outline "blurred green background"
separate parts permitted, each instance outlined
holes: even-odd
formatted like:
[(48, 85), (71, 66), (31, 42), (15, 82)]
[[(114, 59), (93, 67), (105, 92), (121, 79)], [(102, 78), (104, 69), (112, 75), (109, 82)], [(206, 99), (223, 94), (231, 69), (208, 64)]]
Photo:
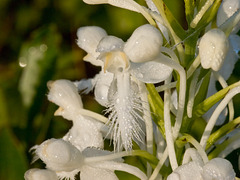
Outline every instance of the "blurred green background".
[[(110, 34), (120, 37), (126, 40), (135, 28), (145, 23), (145, 19), (139, 14), (107, 5), (98, 5), (100, 6), (87, 5), (80, 0), (0, 0), (0, 27), (1, 31), (0, 36), (0, 179), (9, 180), (22, 180), (24, 172), (31, 167), (40, 167), (44, 164), (35, 163), (30, 165), (33, 155), (28, 151), (31, 147), (42, 142), (47, 139), (52, 138), (60, 138), (68, 131), (71, 126), (69, 122), (60, 117), (53, 116), (57, 106), (47, 101), (47, 81), (52, 80), (61, 79), (78, 80), (92, 77), (100, 70), (89, 63), (85, 63), (82, 59), (85, 54), (76, 44), (76, 32), (79, 27), (93, 25), (102, 27)], [(90, 95), (83, 97), (84, 106), (89, 109), (101, 112), (102, 108), (94, 101), (94, 97)], [(144, 0), (139, 2), (144, 4)]]
[[(126, 41), (135, 28), (148, 22), (139, 14), (111, 6), (107, 5), (103, 5), (93, 6), (84, 4), (81, 0), (0, 0), (0, 109), (0, 179), (9, 180), (22, 180), (24, 172), (31, 167), (38, 167), (42, 164), (30, 164), (33, 155), (28, 150), (33, 146), (40, 143), (49, 138), (60, 138), (68, 131), (71, 126), (69, 122), (60, 117), (54, 117), (53, 114), (57, 107), (48, 101), (46, 96), (48, 91), (46, 83), (50, 80), (62, 79), (77, 80), (93, 77), (100, 69), (81, 60), (86, 53), (76, 45), (76, 32), (79, 27), (93, 25), (102, 27), (110, 34), (121, 38)], [(184, 15), (183, 0), (166, 1), (169, 8), (180, 22), (184, 22)], [(90, 94), (83, 97), (83, 101), (85, 108), (98, 112), (102, 112), (102, 108), (94, 101), (94, 97)], [(138, 0), (140, 4), (145, 5), (144, 0)]]

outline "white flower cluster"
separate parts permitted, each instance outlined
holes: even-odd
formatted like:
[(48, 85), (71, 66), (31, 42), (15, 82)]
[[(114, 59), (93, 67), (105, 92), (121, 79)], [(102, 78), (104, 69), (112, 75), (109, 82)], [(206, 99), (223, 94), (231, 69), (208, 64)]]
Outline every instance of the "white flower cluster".
[[(50, 139), (32, 148), (35, 152), (34, 161), (41, 159), (46, 165), (46, 170), (38, 169), (31, 169), (25, 173), (25, 180), (40, 180), (68, 179), (73, 180), (80, 171), (80, 179), (101, 180), (114, 180), (118, 178), (114, 172), (116, 170), (128, 172), (143, 180), (147, 179), (190, 180), (210, 180), (214, 179), (227, 180), (235, 180), (235, 173), (229, 161), (223, 159), (227, 154), (240, 146), (235, 143), (233, 148), (221, 158), (208, 159), (207, 144), (213, 128), (221, 117), (225, 120), (226, 115), (220, 114), (226, 106), (231, 104), (231, 99), (240, 92), (239, 83), (228, 91), (222, 101), (205, 114), (207, 124), (202, 136), (200, 142), (191, 137), (185, 142), (182, 160), (179, 162), (176, 150), (176, 142), (184, 136), (181, 131), (185, 119), (191, 119), (193, 115), (194, 98), (197, 93), (202, 82), (199, 78), (201, 69), (208, 69), (212, 76), (208, 90), (208, 97), (216, 92), (213, 77), (217, 78), (224, 88), (228, 86), (225, 81), (230, 75), (238, 58), (239, 44), (239, 37), (235, 34), (239, 29), (240, 14), (238, 10), (240, 5), (240, 0), (224, 0), (219, 9), (217, 17), (217, 28), (209, 30), (200, 38), (199, 47), (199, 53), (196, 53), (196, 59), (187, 71), (178, 57), (181, 52), (178, 48), (178, 54), (173, 49), (162, 46), (165, 40), (178, 42), (178, 38), (167, 21), (156, 2), (151, 0), (146, 0), (149, 9), (138, 4), (132, 0), (83, 0), (89, 4), (101, 4), (106, 3), (141, 13), (150, 23), (138, 27), (126, 42), (117, 37), (109, 35), (104, 29), (94, 26), (80, 27), (77, 32), (77, 45), (88, 53), (83, 59), (95, 66), (101, 66), (101, 71), (92, 79), (83, 80), (76, 82), (65, 80), (59, 80), (48, 83), (49, 90), (48, 99), (60, 107), (54, 114), (63, 117), (73, 123), (72, 129), (61, 139)], [(145, 83), (157, 84), (164, 81), (164, 85), (160, 87), (164, 93), (162, 109), (164, 124), (164, 133), (160, 133), (158, 125), (154, 123), (151, 117), (149, 95)], [(134, 166), (124, 163), (122, 157), (134, 153), (133, 141), (144, 151), (158, 159), (158, 164), (152, 165), (154, 171), (148, 163), (146, 173)], [(97, 102), (106, 108), (105, 113), (106, 117), (91, 111), (84, 109), (79, 92), (85, 94), (94, 91), (94, 95)], [(196, 26), (198, 22), (206, 11), (207, 3), (196, 16), (190, 26)], [(159, 173), (163, 166), (168, 166), (168, 158), (172, 172), (167, 178)], [(104, 150), (104, 139), (113, 141), (114, 152)], [(229, 108), (230, 122), (234, 117), (233, 110)], [(178, 83), (172, 82), (173, 76), (177, 77)], [(189, 88), (187, 92), (187, 81), (191, 82)], [(153, 150), (156, 146), (156, 157)]]

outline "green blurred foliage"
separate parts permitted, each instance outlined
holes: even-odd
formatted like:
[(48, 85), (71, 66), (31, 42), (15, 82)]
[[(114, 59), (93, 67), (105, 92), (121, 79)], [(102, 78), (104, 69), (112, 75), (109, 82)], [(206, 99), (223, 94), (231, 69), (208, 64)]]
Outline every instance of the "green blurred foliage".
[[(134, 29), (142, 24), (146, 23), (145, 19), (139, 14), (107, 5), (94, 6), (85, 4), (80, 0), (22, 0), (18, 1), (10, 0), (1, 0), (0, 3), (0, 69), (0, 169), (0, 179), (9, 180), (21, 180), (25, 171), (31, 167), (44, 167), (41, 162), (30, 165), (33, 155), (28, 151), (33, 145), (38, 144), (49, 138), (61, 138), (68, 130), (72, 124), (60, 117), (54, 117), (53, 114), (57, 107), (48, 101), (46, 96), (47, 92), (47, 83), (49, 80), (64, 79), (77, 80), (92, 77), (100, 70), (81, 60), (86, 53), (76, 45), (76, 32), (79, 27), (93, 25), (103, 27), (109, 34), (121, 37), (126, 41)], [(93, 96), (89, 95), (83, 98), (85, 108), (97, 111), (102, 113), (102, 108), (94, 100)], [(143, 0), (138, 3), (144, 4)]]

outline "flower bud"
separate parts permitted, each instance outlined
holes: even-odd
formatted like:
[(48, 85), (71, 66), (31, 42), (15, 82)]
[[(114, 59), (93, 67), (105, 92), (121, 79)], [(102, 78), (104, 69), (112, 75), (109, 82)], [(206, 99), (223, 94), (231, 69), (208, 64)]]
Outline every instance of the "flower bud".
[(206, 69), (210, 68), (214, 70), (214, 71), (218, 71), (221, 67), (223, 63), (228, 51), (229, 45), (228, 39), (224, 33), (224, 32), (219, 29), (213, 29), (204, 34), (204, 35), (201, 39), (199, 45), (199, 53), (202, 67)]
[(56, 173), (50, 170), (44, 169), (40, 169), (34, 168), (32, 169), (31, 169), (26, 172), (25, 172), (24, 176), (25, 180), (58, 180)]
[(129, 57), (130, 61), (138, 63), (139, 62), (144, 62), (148, 61), (153, 60), (159, 55), (160, 51), (160, 47), (162, 46), (163, 40), (162, 36), (158, 29), (148, 24), (141, 26), (135, 30), (130, 38), (129, 38), (124, 47), (124, 51), (127, 55)]
[(61, 139), (49, 139), (36, 148), (36, 155), (46, 164), (47, 168), (48, 168), (54, 171), (72, 171), (77, 169), (81, 167), (83, 163), (83, 158), (84, 158), (80, 151), (78, 149), (68, 142)]

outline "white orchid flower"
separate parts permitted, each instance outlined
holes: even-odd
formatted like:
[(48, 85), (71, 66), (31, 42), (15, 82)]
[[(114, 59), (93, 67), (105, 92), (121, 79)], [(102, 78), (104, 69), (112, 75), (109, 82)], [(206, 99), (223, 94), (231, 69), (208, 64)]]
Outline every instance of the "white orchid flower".
[(52, 171), (56, 172), (57, 176), (61, 179), (65, 178), (70, 180), (74, 180), (76, 174), (80, 173), (80, 179), (83, 180), (95, 179), (102, 180), (116, 180), (118, 179), (113, 170), (118, 170), (127, 172), (134, 175), (142, 180), (146, 180), (147, 178), (145, 174), (137, 168), (133, 166), (123, 163), (123, 160), (113, 155), (111, 160), (105, 160), (106, 155), (112, 154), (110, 152), (92, 148), (88, 148), (81, 152), (74, 146), (70, 143), (61, 139), (50, 139), (35, 147), (35, 151), (37, 158), (40, 158), (46, 165), (46, 167)]
[(77, 33), (77, 37), (78, 37), (77, 43), (79, 47), (84, 47), (84, 50), (89, 54), (83, 58), (84, 60), (92, 63), (93, 65), (100, 66), (104, 63), (96, 58), (100, 55), (100, 53), (95, 51), (99, 42), (103, 37), (107, 36), (107, 34), (105, 30), (99, 27), (95, 26), (91, 26), (91, 28), (87, 26), (88, 27), (83, 27), (78, 29)]
[(180, 166), (176, 169), (168, 176), (167, 180), (193, 180), (191, 179), (198, 180), (210, 180), (214, 179), (223, 180), (235, 180), (235, 173), (232, 166), (230, 162), (225, 159), (221, 158), (215, 158), (203, 165), (197, 161), (192, 161), (186, 164), (184, 164)]
[[(238, 31), (240, 27), (240, 23), (238, 23), (233, 29), (232, 33), (230, 34), (228, 38), (229, 42), (229, 48), (221, 68), (215, 69), (217, 70), (219, 74), (225, 81), (229, 78), (233, 71), (235, 64), (237, 61), (239, 57), (238, 53), (240, 49), (240, 38), (239, 36), (234, 34)], [(220, 8), (218, 10), (217, 19), (217, 23), (218, 27), (222, 25), (226, 20), (233, 16), (233, 15), (240, 7), (240, 0), (224, 0), (221, 4)], [(229, 106), (229, 112), (227, 108), (224, 109), (224, 110), (220, 115), (216, 124), (217, 125), (221, 125), (224, 121), (226, 118), (228, 111), (229, 113), (229, 119), (232, 120), (234, 115), (233, 108), (234, 107)], [(207, 97), (211, 96), (217, 92), (217, 90), (215, 86), (217, 80), (212, 74), (211, 77), (209, 85)], [(214, 110), (218, 105), (220, 103), (216, 103), (208, 112), (204, 114), (204, 118), (208, 121), (210, 118)], [(208, 62), (207, 59), (206, 62)]]
[(25, 180), (58, 180), (57, 175), (55, 172), (47, 169), (42, 169), (32, 168), (34, 169), (29, 169), (29, 170), (25, 172), (24, 176)]
[[(95, 61), (102, 62), (102, 72), (97, 77), (95, 88), (95, 97), (98, 102), (108, 108), (107, 112), (111, 121), (111, 126), (113, 129), (113, 136), (115, 148), (120, 149), (123, 147), (127, 150), (132, 149), (132, 138), (143, 142), (143, 128), (141, 124), (142, 119), (141, 112), (143, 112), (142, 104), (147, 102), (140, 101), (141, 94), (138, 82), (151, 83), (156, 83), (165, 80), (172, 72), (172, 68), (156, 61), (161, 53), (162, 43), (162, 37), (160, 32), (154, 27), (150, 25), (143, 25), (135, 30), (126, 43), (114, 36), (104, 36), (98, 42), (87, 32), (91, 32), (95, 31), (96, 35), (104, 31), (94, 27), (85, 27), (78, 29), (78, 46), (88, 52), (88, 56), (94, 57), (97, 52), (99, 55), (96, 59), (92, 59), (90, 62), (96, 65)], [(80, 86), (84, 83), (79, 82), (78, 86), (80, 90), (91, 86)], [(90, 46), (96, 49), (89, 50)]]
[(180, 166), (176, 169), (168, 176), (167, 180), (198, 180), (202, 180), (201, 172), (202, 168), (199, 164), (198, 162), (192, 161), (190, 163), (184, 164)]
[(65, 118), (73, 122), (73, 126), (69, 131), (64, 137), (64, 139), (69, 141), (81, 151), (87, 147), (94, 147), (103, 148), (103, 144), (104, 145), (102, 132), (104, 124), (98, 121), (99, 117), (103, 119), (100, 115), (95, 114), (90, 111), (87, 111), (83, 109), (82, 101), (80, 96), (78, 93), (77, 87), (71, 81), (65, 80), (59, 80), (48, 83), (49, 89), (48, 99), (61, 107), (55, 112), (55, 115), (61, 115)]
[(214, 71), (218, 71), (221, 67), (223, 63), (228, 51), (229, 45), (228, 39), (224, 33), (224, 32), (219, 29), (211, 29), (211, 30), (204, 34), (204, 35), (201, 39), (199, 45), (199, 53), (201, 61), (201, 64), (203, 68), (208, 69), (210, 68), (214, 70)]
[[(238, 53), (240, 49), (240, 37), (237, 35), (231, 34), (228, 39), (229, 39), (229, 48), (226, 56), (224, 60), (223, 64), (219, 70), (217, 71), (220, 76), (222, 77), (222, 81), (224, 81), (228, 80), (228, 79), (232, 73), (236, 63), (237, 62), (239, 57), (238, 54)], [(208, 89), (207, 97), (209, 97), (217, 92), (216, 85), (216, 81), (220, 80), (218, 79), (212, 74), (211, 75), (211, 76)], [(217, 125), (221, 125), (225, 120), (227, 116), (227, 112), (232, 113), (230, 117), (229, 115), (229, 119), (232, 120), (234, 115), (233, 113), (233, 109), (231, 107), (229, 112), (227, 108), (226, 107), (220, 115), (216, 124)], [(210, 118), (214, 110), (218, 105), (220, 103), (217, 103), (209, 109), (210, 110), (206, 112), (203, 117), (208, 121)], [(227, 86), (227, 83), (223, 82), (219, 83), (222, 84), (226, 84), (226, 85), (222, 87), (224, 88)]]
[(215, 178), (215, 179), (222, 180), (235, 180), (235, 173), (231, 164), (228, 160), (221, 158), (214, 158), (204, 165), (202, 175), (204, 179), (205, 180), (211, 180)]

